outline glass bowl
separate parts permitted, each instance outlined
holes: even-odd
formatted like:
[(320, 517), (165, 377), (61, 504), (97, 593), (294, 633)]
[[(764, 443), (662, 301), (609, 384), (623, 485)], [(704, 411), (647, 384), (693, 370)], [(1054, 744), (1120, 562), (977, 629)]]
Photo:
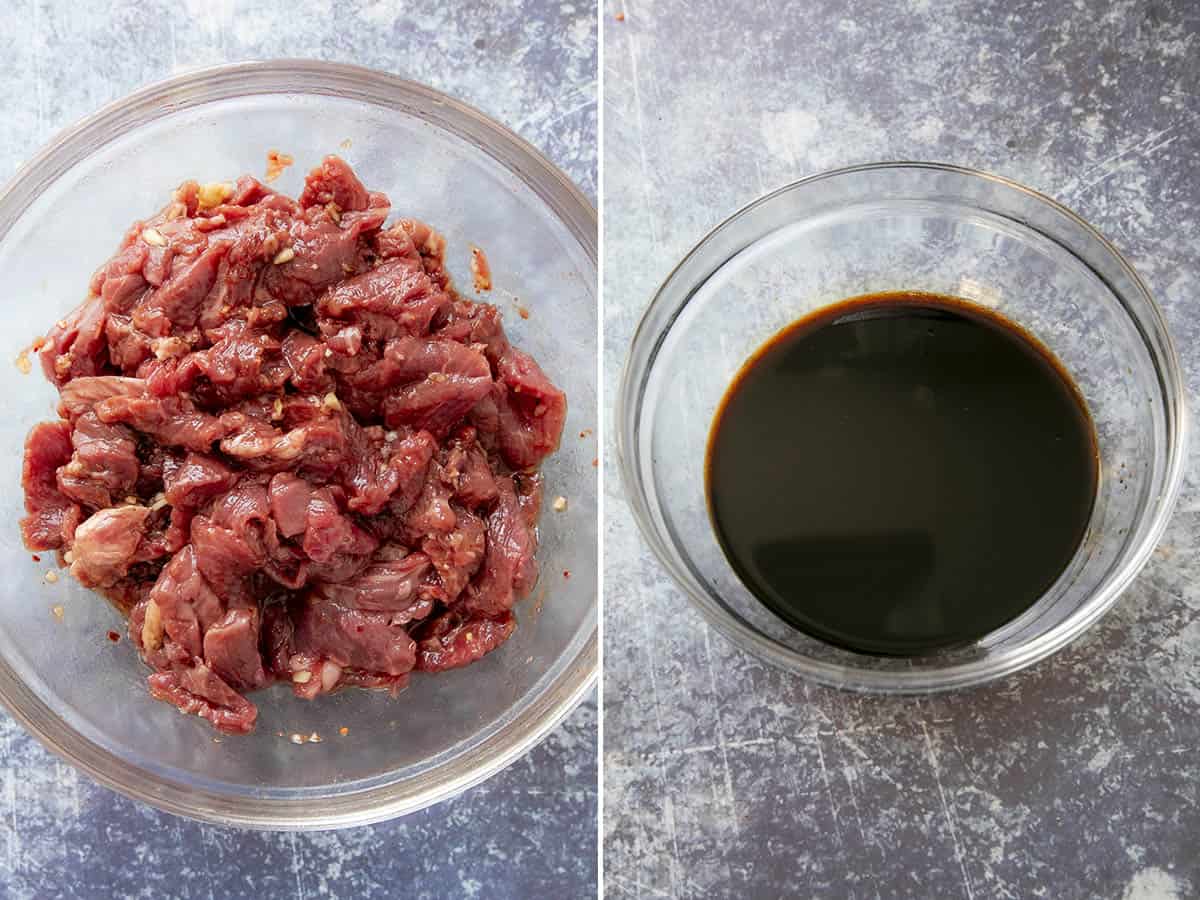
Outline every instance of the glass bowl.
[[(1013, 182), (969, 170), (934, 164), (902, 163), (861, 166), (823, 174), (789, 185), (747, 206), (704, 238), (669, 275), (635, 331), (615, 410), (620, 466), (635, 517), (655, 554), (709, 623), (736, 643), (775, 664), (830, 686), (884, 692), (925, 692), (976, 684), (1023, 668), (1063, 647), (1103, 614), (1144, 565), (1164, 529), (1180, 486), (1185, 458), (1185, 389), (1179, 362), (1160, 311), (1133, 270), (1103, 237), (1063, 206)], [(955, 295), (995, 309), (1035, 334), (1065, 364), (1085, 396), (1097, 428), (1101, 466), (1097, 499), (1084, 541), (1062, 576), (1026, 613), (972, 645), (918, 658), (882, 658), (839, 649), (796, 630), (768, 611), (739, 581), (717, 543), (707, 512), (704, 473), (705, 444), (717, 405), (744, 360), (782, 327), (808, 313), (848, 297), (887, 290), (916, 290)]]
[[(58, 136), (0, 191), (0, 353), (5, 415), (0, 430), (0, 566), (8, 573), (0, 590), (0, 701), (46, 745), (111, 788), (170, 811), (213, 822), (253, 827), (316, 828), (368, 823), (409, 812), (454, 794), (494, 773), (529, 749), (575, 705), (594, 681), (597, 665), (596, 450), (577, 433), (596, 425), (597, 296), (595, 211), (562, 174), (520, 138), (478, 112), (428, 88), (364, 69), (311, 62), (246, 63), (199, 71), (141, 90)], [(306, 703), (281, 687), (256, 695), (261, 715), (254, 735), (216, 740), (209, 726), (149, 697), (146, 676), (116, 611), (64, 575), (51, 585), (45, 578), (52, 554), (35, 563), (19, 541), (21, 443), (32, 423), (54, 417), (55, 393), (38, 371), (23, 375), (13, 363), (21, 349), (82, 299), (91, 271), (108, 257), (131, 220), (158, 209), (184, 178), (215, 181), (264, 172), (269, 148), (292, 154), (297, 162), (273, 186), (296, 196), (306, 171), (330, 152), (347, 157), (369, 187), (389, 193), (395, 213), (429, 221), (447, 236), (449, 265), (459, 285), (470, 286), (470, 244), (487, 251), (496, 288), (487, 298), (501, 307), (509, 335), (566, 391), (570, 406), (562, 448), (544, 467), (548, 496), (567, 495), (570, 510), (541, 518), (541, 583), (517, 610), (519, 626), (507, 645), (470, 667), (434, 676), (417, 676), (399, 697), (354, 689)], [(287, 736), (314, 732), (323, 742), (294, 745)], [(123, 636), (115, 645), (105, 635), (110, 628)]]

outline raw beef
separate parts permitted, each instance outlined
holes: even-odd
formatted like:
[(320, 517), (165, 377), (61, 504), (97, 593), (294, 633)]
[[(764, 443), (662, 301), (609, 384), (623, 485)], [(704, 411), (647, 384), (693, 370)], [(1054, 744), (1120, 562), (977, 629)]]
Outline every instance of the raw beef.
[(385, 228), (390, 200), (366, 189), (345, 161), (329, 156), (309, 176), (297, 201), (245, 175), (233, 184), (182, 184), (163, 211), (129, 228), (115, 254), (93, 275), (87, 300), (50, 330), (39, 350), (43, 369), (60, 392), (59, 421), (34, 426), (25, 444), (23, 540), (31, 550), (58, 550), (80, 583), (105, 593), (129, 615), (130, 636), (151, 668), (151, 694), (234, 734), (252, 730), (258, 711), (245, 694), (280, 680), (307, 699), (350, 685), (398, 691), (414, 669), (433, 672), (468, 664), (506, 641), (515, 626), (513, 604), (534, 587), (538, 480), (532, 471), (559, 445), (567, 400), (529, 356), (508, 343), (498, 309), (457, 295), (444, 265), (445, 240), (427, 224), (404, 218)]

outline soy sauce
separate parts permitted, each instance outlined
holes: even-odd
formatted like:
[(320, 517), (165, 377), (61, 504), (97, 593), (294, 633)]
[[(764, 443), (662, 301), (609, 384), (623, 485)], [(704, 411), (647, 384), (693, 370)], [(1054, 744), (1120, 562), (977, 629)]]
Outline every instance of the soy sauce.
[(1012, 322), (968, 301), (941, 295), (896, 292), (855, 297), (795, 322), (769, 341), (743, 366), (718, 409), (709, 439), (705, 477), (711, 520), (726, 557), (748, 589), (775, 614), (812, 636), (858, 652), (882, 655), (920, 655), (976, 641), (1026, 611), (1063, 572), (1084, 538), (1098, 487), (1096, 432), (1081, 393), (1049, 350)]

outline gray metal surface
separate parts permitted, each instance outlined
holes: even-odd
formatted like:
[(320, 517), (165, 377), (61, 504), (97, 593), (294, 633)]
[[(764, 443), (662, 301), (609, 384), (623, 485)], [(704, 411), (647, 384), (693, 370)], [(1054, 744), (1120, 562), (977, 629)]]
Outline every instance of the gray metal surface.
[[(53, 757), (7, 717), (0, 713), (0, 897), (226, 898), (235, 897), (588, 897), (596, 893), (596, 714), (594, 700), (582, 706), (522, 762), (456, 799), (393, 823), (321, 834), (264, 834), (198, 825), (131, 802), (96, 785)], [(226, 2), (77, 2), (33, 0), (0, 5), (0, 180), (7, 179), (52, 133), (139, 86), (187, 67), (251, 58), (306, 57), (356, 63), (387, 70), (444, 90), (508, 124), (554, 160), (594, 199), (596, 183), (596, 12), (586, 4), (482, 2), (473, 6), (304, 0), (284, 6)]]
[[(1093, 631), (1055, 658), (989, 687), (919, 700), (857, 696), (811, 686), (757, 662), (708, 630), (651, 558), (628, 515), (611, 451), (606, 475), (605, 874), (608, 897), (1111, 898), (1200, 897), (1200, 488), (1193, 465), (1172, 527), (1147, 571)], [(768, 189), (832, 167), (889, 159), (929, 159), (978, 167), (1032, 185), (1076, 209), (1127, 253), (1163, 306), (1182, 354), (1192, 392), (1200, 385), (1200, 6), (1187, 0), (1051, 3), (1034, 0), (822, 0), (768, 4), (628, 0), (605, 8), (605, 301), (607, 410), (640, 312), (671, 267), (709, 228)]]

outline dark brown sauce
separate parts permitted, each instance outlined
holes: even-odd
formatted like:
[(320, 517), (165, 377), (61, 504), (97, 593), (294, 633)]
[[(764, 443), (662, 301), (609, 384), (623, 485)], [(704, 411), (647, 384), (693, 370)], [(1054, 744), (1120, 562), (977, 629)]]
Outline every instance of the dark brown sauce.
[(774, 613), (806, 633), (854, 651), (884, 655), (919, 655), (976, 641), (1028, 610), (1062, 573), (1084, 538), (1098, 487), (1096, 435), (1084, 400), (1060, 362), (1030, 334), (997, 314), (958, 298), (897, 291), (853, 298), (792, 323), (753, 355), (735, 378), (714, 418), (706, 460), (706, 485), (711, 521), (726, 557), (748, 589)]

